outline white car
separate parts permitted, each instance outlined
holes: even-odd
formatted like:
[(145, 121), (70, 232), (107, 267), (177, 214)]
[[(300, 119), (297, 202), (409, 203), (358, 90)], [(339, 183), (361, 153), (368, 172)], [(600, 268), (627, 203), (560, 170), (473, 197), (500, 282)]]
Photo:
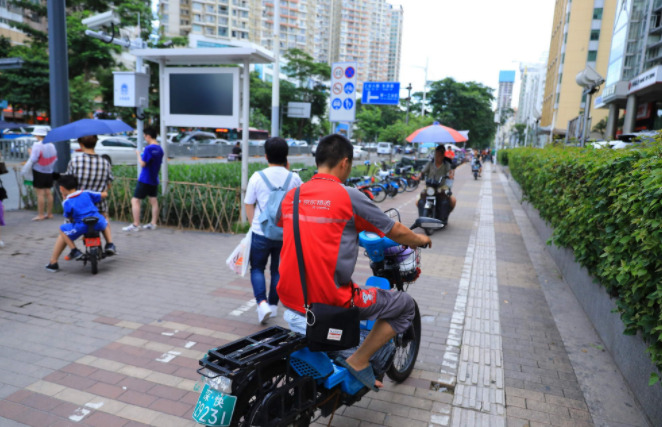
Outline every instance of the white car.
[[(113, 165), (118, 164), (133, 165), (137, 165), (137, 145), (125, 137), (99, 135), (95, 149), (95, 153), (107, 159)], [(70, 142), (72, 157), (82, 155), (82, 150), (79, 144), (75, 139)]]
[(361, 148), (362, 147), (354, 146), (353, 151), (353, 156), (354, 160), (364, 160), (368, 159), (369, 155), (369, 153)]
[(377, 154), (380, 155), (391, 155), (393, 151), (392, 143), (386, 142), (378, 142), (377, 147)]

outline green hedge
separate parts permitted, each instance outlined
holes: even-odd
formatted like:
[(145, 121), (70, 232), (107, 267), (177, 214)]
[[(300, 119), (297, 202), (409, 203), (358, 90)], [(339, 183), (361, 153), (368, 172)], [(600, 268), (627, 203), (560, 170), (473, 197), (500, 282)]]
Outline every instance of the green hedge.
[[(651, 359), (662, 370), (662, 144), (658, 143), (636, 149), (616, 150), (584, 148), (549, 148), (543, 149), (525, 148), (509, 149), (503, 158), (507, 161), (512, 175), (520, 185), (527, 199), (553, 227), (552, 243), (573, 250), (577, 261), (595, 277), (615, 300), (625, 326), (625, 334), (641, 333), (647, 344)], [(655, 372), (651, 377), (651, 385), (660, 380)]]

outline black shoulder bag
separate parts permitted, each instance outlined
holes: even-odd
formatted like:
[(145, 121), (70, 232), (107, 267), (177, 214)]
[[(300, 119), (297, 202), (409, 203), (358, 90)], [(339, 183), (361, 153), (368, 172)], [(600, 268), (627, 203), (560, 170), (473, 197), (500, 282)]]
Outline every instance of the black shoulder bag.
[(301, 283), (303, 292), (307, 326), (306, 331), (307, 344), (311, 351), (338, 351), (358, 346), (360, 339), (360, 320), (358, 307), (353, 306), (349, 308), (340, 307), (321, 303), (308, 304), (305, 268), (299, 225), (299, 196), (300, 188), (295, 189), (293, 212), (293, 229)]
[(6, 189), (5, 189), (1, 180), (0, 181), (0, 201), (4, 200), (8, 198)]

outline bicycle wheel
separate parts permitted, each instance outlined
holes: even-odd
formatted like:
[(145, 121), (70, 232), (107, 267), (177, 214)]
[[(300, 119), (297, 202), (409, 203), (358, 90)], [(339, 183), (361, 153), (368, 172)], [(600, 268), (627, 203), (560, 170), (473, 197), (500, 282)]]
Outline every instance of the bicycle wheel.
[(379, 185), (374, 185), (369, 188), (373, 195), (373, 201), (377, 203), (379, 203), (386, 199), (387, 194), (385, 188)]
[(396, 182), (398, 186), (398, 193), (402, 193), (406, 191), (407, 187), (407, 183), (406, 179), (402, 178), (397, 178)]
[(407, 186), (406, 191), (410, 192), (416, 190), (420, 182), (420, 180), (416, 180), (412, 178), (409, 178), (407, 181)]
[(394, 343), (396, 348), (392, 363), (385, 374), (394, 381), (401, 382), (407, 379), (413, 370), (420, 347), (421, 335), (421, 318), (418, 306), (415, 302), (415, 316), (409, 329), (402, 334), (398, 334), (394, 339)]
[(98, 248), (96, 247), (91, 247), (89, 250), (89, 256), (91, 267), (91, 272), (93, 275), (98, 273)]

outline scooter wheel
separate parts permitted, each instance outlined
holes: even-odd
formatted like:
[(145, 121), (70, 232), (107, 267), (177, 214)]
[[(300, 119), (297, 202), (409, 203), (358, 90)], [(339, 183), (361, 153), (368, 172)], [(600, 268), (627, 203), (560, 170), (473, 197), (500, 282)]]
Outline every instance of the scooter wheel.
[(415, 316), (409, 329), (402, 334), (398, 334), (394, 339), (395, 347), (396, 348), (392, 363), (386, 372), (389, 378), (397, 382), (401, 382), (407, 379), (413, 370), (420, 347), (421, 335), (421, 315), (417, 304), (415, 302)]
[(98, 273), (98, 260), (99, 262), (98, 249), (100, 248), (94, 247), (93, 247), (89, 249), (89, 258), (91, 265), (91, 273), (94, 275)]

